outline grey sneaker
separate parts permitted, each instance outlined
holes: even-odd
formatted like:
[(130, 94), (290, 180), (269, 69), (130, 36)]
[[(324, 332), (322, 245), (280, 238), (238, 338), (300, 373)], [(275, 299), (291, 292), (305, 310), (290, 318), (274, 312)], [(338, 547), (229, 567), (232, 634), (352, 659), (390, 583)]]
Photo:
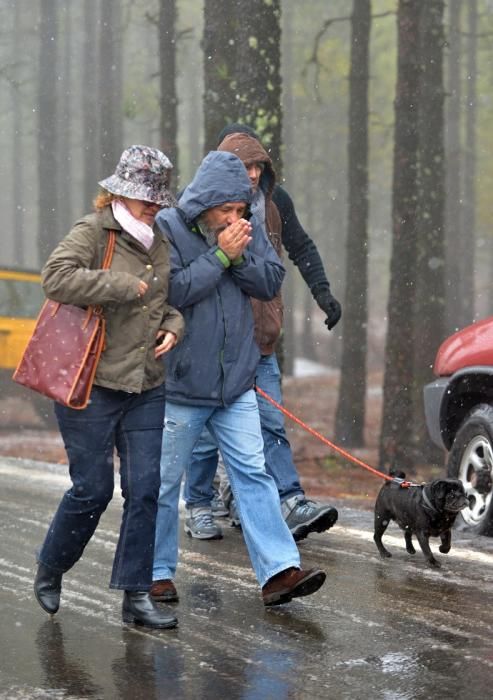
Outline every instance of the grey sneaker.
[(282, 510), (285, 521), (291, 532), (295, 541), (303, 540), (311, 532), (322, 532), (327, 530), (334, 525), (338, 517), (338, 511), (333, 507), (326, 505), (320, 505), (313, 501), (306, 499), (304, 496), (298, 495), (285, 500), (282, 504)]
[(229, 511), (229, 515), (232, 527), (241, 528), (241, 522), (237, 511), (236, 506), (234, 499), (232, 499), (230, 505)]
[(193, 538), (204, 540), (209, 539), (215, 540), (224, 538), (221, 528), (216, 524), (210, 507), (196, 507), (188, 510), (189, 515), (186, 519), (184, 528), (186, 533)]
[(222, 517), (226, 517), (229, 515), (229, 511), (219, 494), (216, 492), (211, 502), (211, 506), (213, 517), (218, 518)]

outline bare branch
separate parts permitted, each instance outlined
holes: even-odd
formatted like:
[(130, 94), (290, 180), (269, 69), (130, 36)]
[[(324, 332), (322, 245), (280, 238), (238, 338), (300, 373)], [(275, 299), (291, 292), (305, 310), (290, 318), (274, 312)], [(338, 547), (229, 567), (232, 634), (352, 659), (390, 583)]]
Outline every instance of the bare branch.
[(146, 20), (150, 23), (156, 26), (158, 25), (158, 17), (154, 14), (149, 13), (151, 12), (146, 12), (145, 15)]
[[(334, 24), (338, 22), (344, 22), (351, 21), (352, 17), (349, 16), (340, 17), (330, 18), (325, 21), (320, 29), (315, 36), (314, 41), (313, 50), (311, 55), (306, 62), (301, 74), (304, 79), (307, 73), (308, 67), (313, 64), (315, 67), (314, 86), (317, 97), (319, 100), (318, 86), (317, 88), (320, 72), (323, 68), (320, 62), (318, 55), (321, 41), (327, 30)], [(388, 11), (371, 15), (371, 20), (397, 14), (394, 11)]]
[(176, 33), (176, 39), (179, 40), (184, 38), (189, 39), (187, 38), (192, 38), (194, 33), (194, 29), (193, 27), (189, 27), (182, 30)]
[[(190, 27), (191, 28), (186, 28), (176, 33), (176, 41), (184, 38), (188, 38), (193, 35), (194, 29)], [(150, 13), (146, 11), (145, 17), (152, 25), (157, 26), (159, 25), (159, 20), (157, 16)]]

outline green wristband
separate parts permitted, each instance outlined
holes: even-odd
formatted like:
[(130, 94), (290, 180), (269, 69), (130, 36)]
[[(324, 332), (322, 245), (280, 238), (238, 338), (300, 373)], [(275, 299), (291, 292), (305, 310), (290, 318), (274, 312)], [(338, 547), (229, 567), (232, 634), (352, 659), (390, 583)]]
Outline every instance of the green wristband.
[(231, 261), (230, 260), (224, 252), (219, 248), (216, 249), (215, 254), (219, 259), (224, 266), (226, 268), (227, 268), (231, 265)]

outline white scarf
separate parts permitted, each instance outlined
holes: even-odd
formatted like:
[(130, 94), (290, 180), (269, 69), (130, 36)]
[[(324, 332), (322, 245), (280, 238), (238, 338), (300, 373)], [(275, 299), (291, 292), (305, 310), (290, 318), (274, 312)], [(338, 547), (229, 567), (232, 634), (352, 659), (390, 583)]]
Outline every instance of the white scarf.
[(154, 242), (154, 234), (152, 228), (143, 222), (135, 218), (120, 200), (113, 200), (111, 203), (113, 214), (115, 218), (125, 231), (131, 235), (143, 245), (148, 251)]

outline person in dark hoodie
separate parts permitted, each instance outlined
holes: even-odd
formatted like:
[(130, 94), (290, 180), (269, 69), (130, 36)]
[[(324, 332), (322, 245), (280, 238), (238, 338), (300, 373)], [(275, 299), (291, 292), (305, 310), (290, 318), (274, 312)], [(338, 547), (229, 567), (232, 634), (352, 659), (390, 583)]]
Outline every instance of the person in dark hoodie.
[[(317, 503), (305, 497), (287, 436), (282, 413), (261, 397), (257, 396), (259, 406), (267, 472), (274, 478), (282, 504), (283, 515), (295, 539), (300, 541), (311, 532), (324, 532), (337, 521), (338, 511), (330, 505)], [(236, 153), (247, 169), (254, 191), (252, 210), (266, 230), (272, 244), (281, 257), (283, 244), (293, 251), (304, 248), (307, 256), (312, 260), (316, 281), (324, 276), (322, 263), (314, 245), (304, 233), (311, 246), (288, 225), (286, 214), (282, 218), (272, 196), (277, 188), (271, 159), (256, 137), (247, 130), (227, 134), (219, 145), (218, 150)], [(218, 465), (217, 445), (206, 431), (195, 449), (192, 462), (187, 471), (185, 497), (188, 514), (185, 524), (186, 533), (197, 539), (221, 539), (222, 531), (214, 517), (212, 506), (214, 495), (213, 479)], [(255, 336), (261, 355), (256, 374), (256, 384), (277, 402), (282, 403), (281, 376), (275, 352), (282, 328), (282, 301), (280, 293), (270, 302), (252, 299), (255, 323)], [(227, 481), (223, 476), (221, 483), (221, 495), (234, 525), (240, 525)], [(327, 308), (329, 323), (336, 323), (340, 308), (334, 300), (334, 309)], [(301, 239), (296, 247), (294, 241), (297, 237)], [(312, 268), (311, 264), (306, 266), (307, 273)]]
[(273, 479), (266, 473), (258, 408), (253, 385), (260, 354), (255, 340), (251, 298), (269, 301), (278, 294), (285, 272), (278, 256), (253, 216), (250, 224), (245, 218), (252, 196), (251, 182), (242, 161), (232, 153), (212, 151), (202, 162), (193, 180), (179, 200), (179, 207), (160, 212), (155, 220), (171, 244), (171, 262), (168, 299), (185, 317), (186, 332), (179, 351), (169, 353), (167, 367), (167, 396), (161, 467), (161, 485), (158, 503), (152, 595), (155, 600), (178, 598), (173, 582), (178, 558), (178, 504), (182, 477), (191, 460), (193, 449), (205, 427), (212, 433), (221, 450), (242, 522), (244, 538), (265, 605), (276, 605), (317, 591), (326, 579), (322, 570), (301, 570), (298, 550), (281, 513), (280, 502)]
[[(293, 200), (285, 189), (276, 182), (272, 191), (272, 200), (277, 207), (282, 221), (281, 238), (283, 247), (287, 252), (289, 258), (298, 269), (318, 306), (326, 315), (325, 324), (329, 331), (333, 329), (341, 318), (342, 310), (339, 301), (333, 296), (321, 257), (315, 244), (303, 228), (297, 216)], [(224, 127), (218, 135), (218, 148), (225, 138), (231, 134), (242, 133), (249, 135), (260, 143), (259, 137), (252, 127), (239, 123), (231, 123)]]

